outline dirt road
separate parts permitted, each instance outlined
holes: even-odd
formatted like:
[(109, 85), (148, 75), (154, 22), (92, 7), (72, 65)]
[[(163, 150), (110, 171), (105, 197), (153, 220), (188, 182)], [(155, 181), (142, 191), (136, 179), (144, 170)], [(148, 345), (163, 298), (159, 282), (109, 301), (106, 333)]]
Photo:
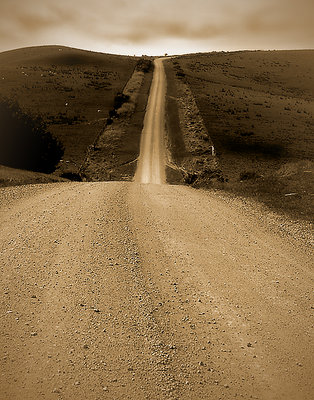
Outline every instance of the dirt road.
[(164, 134), (165, 120), (164, 116), (165, 106), (166, 82), (163, 64), (163, 59), (159, 58), (154, 61), (154, 75), (148, 101), (142, 134), (141, 138), (140, 153), (138, 165), (134, 180), (139, 183), (149, 183), (160, 184), (165, 182), (165, 162), (164, 139)]
[[(204, 192), (181, 186), (118, 182), (96, 183), (61, 183), (13, 187), (0, 189), (0, 248), (1, 336), (0, 400), (71, 399), (99, 400), (104, 399), (267, 399), (311, 399), (313, 395), (313, 333), (312, 329), (313, 307), (311, 300), (313, 278), (308, 228), (264, 212), (259, 206), (216, 192)], [(163, 181), (163, 177), (154, 172), (143, 161), (137, 181)]]
[(311, 278), (309, 250), (290, 236), (280, 237), (274, 225), (263, 222), (259, 213), (235, 199), (182, 187), (118, 183), (65, 183), (0, 189), (1, 212), (0, 255), (1, 275), (1, 368), (0, 387), (1, 399), (220, 399), (249, 398), (268, 399), (311, 399), (313, 363), (311, 357)]

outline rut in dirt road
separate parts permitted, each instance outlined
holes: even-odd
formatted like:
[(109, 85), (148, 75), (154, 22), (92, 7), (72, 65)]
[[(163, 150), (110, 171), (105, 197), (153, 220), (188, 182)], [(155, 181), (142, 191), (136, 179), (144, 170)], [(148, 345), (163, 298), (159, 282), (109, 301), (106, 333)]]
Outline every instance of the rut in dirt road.
[(160, 184), (165, 183), (165, 154), (164, 145), (165, 123), (165, 107), (166, 81), (162, 58), (154, 60), (155, 69), (147, 107), (141, 139), (139, 160), (137, 170), (134, 179), (136, 183), (147, 183)]

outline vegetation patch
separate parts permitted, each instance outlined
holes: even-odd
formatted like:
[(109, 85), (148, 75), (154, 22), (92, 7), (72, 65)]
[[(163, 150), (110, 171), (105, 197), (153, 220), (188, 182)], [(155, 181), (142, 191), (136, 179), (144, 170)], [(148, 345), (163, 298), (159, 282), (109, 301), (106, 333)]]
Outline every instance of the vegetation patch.
[(0, 124), (1, 128), (0, 135), (0, 164), (16, 168), (29, 170), (46, 173), (52, 173), (55, 169), (61, 158), (64, 152), (63, 145), (48, 131), (44, 122), (39, 118), (34, 118), (22, 111), (17, 103), (13, 103), (3, 99), (0, 103)]
[(100, 133), (93, 144), (89, 148), (85, 161), (80, 169), (80, 174), (84, 179), (96, 181), (113, 180), (122, 180), (131, 181), (134, 176), (140, 149), (140, 141), (144, 118), (153, 74), (153, 70), (151, 60), (141, 59), (137, 65), (131, 77), (125, 86), (123, 92), (119, 92), (115, 97), (113, 109), (109, 113), (109, 118), (105, 127)]
[(254, 180), (260, 178), (261, 176), (254, 171), (243, 171), (245, 172), (241, 172), (239, 177), (240, 181), (249, 180)]
[[(167, 141), (168, 154), (167, 179), (168, 182), (174, 184), (180, 183), (198, 186), (201, 182), (222, 179), (220, 170), (213, 144), (201, 117), (193, 96), (184, 79), (180, 79), (178, 63), (175, 58), (174, 60), (165, 62), (165, 69), (167, 80), (166, 115)], [(170, 67), (173, 62), (174, 68)]]
[[(297, 51), (248, 51), (195, 54), (177, 57), (167, 61), (167, 68), (171, 69), (174, 77), (189, 87), (195, 99), (199, 111), (215, 149), (223, 179), (209, 179), (205, 172), (206, 159), (202, 165), (196, 162), (204, 146), (200, 146), (197, 129), (190, 130), (190, 143), (193, 149), (195, 163), (191, 165), (199, 177), (192, 185), (203, 187), (217, 186), (231, 192), (256, 198), (271, 207), (284, 212), (288, 212), (299, 218), (311, 219), (313, 217), (311, 205), (314, 190), (312, 176), (312, 167), (306, 166), (314, 157), (313, 135), (314, 117), (313, 113), (314, 107), (314, 50), (299, 50)], [(294, 174), (287, 177), (277, 172), (298, 165)], [(173, 95), (178, 100), (181, 96), (177, 93)]]
[(46, 125), (49, 132), (63, 144), (64, 150), (64, 155), (56, 167), (54, 174), (72, 173), (77, 175), (85, 158), (88, 147), (93, 144), (106, 124), (109, 113), (114, 107), (115, 95), (123, 92), (126, 84), (141, 60), (139, 57), (120, 56), (86, 51), (60, 46), (45, 46), (26, 48), (0, 53), (0, 66), (1, 94), (12, 101), (18, 102), (21, 110), (35, 119), (39, 116)]

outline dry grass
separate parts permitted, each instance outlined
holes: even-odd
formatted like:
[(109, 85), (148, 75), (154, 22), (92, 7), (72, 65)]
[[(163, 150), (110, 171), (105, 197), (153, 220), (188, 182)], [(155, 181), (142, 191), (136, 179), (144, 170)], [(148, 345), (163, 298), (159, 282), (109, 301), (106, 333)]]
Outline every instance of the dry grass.
[[(304, 218), (311, 218), (311, 210), (313, 190), (312, 165), (308, 162), (313, 159), (314, 148), (313, 144), (314, 80), (314, 51), (259, 51), (255, 52), (245, 52), (198, 54), (179, 57), (172, 61), (172, 69), (181, 74), (179, 78), (184, 80), (191, 89), (217, 153), (225, 182), (221, 185), (224, 189), (250, 196), (254, 196), (271, 206)], [(206, 176), (196, 182), (200, 186), (209, 185)], [(294, 172), (286, 177), (279, 172), (289, 168)]]
[(88, 180), (96, 181), (115, 180), (125, 180), (129, 181), (133, 180), (140, 148), (140, 140), (152, 78), (153, 72), (151, 67), (149, 70), (141, 71), (135, 70), (132, 76), (125, 87), (122, 97), (124, 100), (119, 108), (115, 110), (115, 115), (111, 121), (101, 133), (89, 151), (85, 161), (81, 169), (81, 173)]
[(87, 148), (95, 139), (104, 126), (109, 112), (113, 105), (114, 96), (123, 90), (139, 59), (135, 57), (118, 56), (91, 52), (58, 46), (46, 46), (21, 49), (0, 53), (0, 67), (1, 95), (17, 101), (23, 110), (34, 115), (40, 115), (48, 125), (50, 131), (64, 144), (65, 153), (57, 172), (60, 174), (66, 172), (77, 172), (80, 165), (84, 160)]

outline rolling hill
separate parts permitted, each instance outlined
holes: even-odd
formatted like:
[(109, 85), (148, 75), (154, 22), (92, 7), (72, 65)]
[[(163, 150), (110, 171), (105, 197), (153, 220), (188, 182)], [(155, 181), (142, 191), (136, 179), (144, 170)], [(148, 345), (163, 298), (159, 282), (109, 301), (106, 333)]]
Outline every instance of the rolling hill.
[(109, 111), (113, 106), (116, 94), (122, 91), (133, 72), (140, 59), (136, 57), (122, 56), (98, 53), (60, 46), (45, 46), (19, 49), (0, 53), (0, 68), (1, 96), (18, 102), (22, 110), (36, 117), (40, 116), (48, 126), (49, 131), (63, 143), (65, 149), (64, 156), (56, 172), (60, 175), (64, 173), (77, 173), (80, 165), (84, 160), (88, 146), (93, 144), (100, 132), (104, 127), (107, 120)]
[[(313, 172), (314, 94), (314, 50), (292, 51), (242, 51), (184, 55), (167, 61), (166, 68), (168, 79), (168, 125), (170, 129), (170, 135), (175, 136), (181, 147), (181, 157), (176, 158), (178, 165), (185, 166), (193, 178), (194, 187), (217, 187), (242, 195), (256, 197), (271, 206), (307, 217), (312, 216)], [(209, 163), (211, 146), (214, 145), (216, 159), (220, 165), (214, 167)], [(188, 102), (189, 96), (196, 100), (194, 105)], [(204, 125), (195, 123), (200, 115)], [(177, 99), (177, 105), (173, 106), (173, 98)], [(180, 142), (178, 132), (184, 140)]]

